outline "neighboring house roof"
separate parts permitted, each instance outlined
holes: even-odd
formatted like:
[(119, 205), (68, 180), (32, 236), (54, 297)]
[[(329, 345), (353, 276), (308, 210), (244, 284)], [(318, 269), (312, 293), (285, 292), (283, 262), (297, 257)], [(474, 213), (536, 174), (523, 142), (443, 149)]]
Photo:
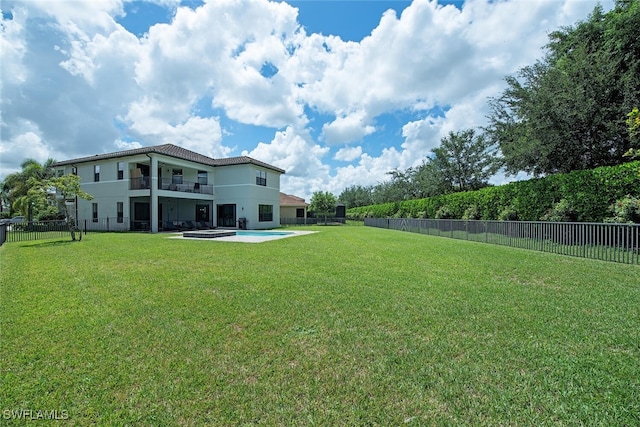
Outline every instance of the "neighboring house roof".
[(285, 174), (284, 170), (274, 166), (247, 156), (243, 156), (220, 159), (215, 159), (195, 152), (172, 144), (165, 144), (163, 145), (153, 146), (110, 153), (101, 154), (57, 162), (53, 166), (62, 166), (120, 158), (144, 154), (160, 154), (209, 166), (217, 167), (244, 164), (252, 164), (273, 170)]
[(281, 192), (280, 195), (280, 205), (283, 206), (308, 206), (308, 205), (305, 201), (305, 199), (295, 196), (286, 194)]

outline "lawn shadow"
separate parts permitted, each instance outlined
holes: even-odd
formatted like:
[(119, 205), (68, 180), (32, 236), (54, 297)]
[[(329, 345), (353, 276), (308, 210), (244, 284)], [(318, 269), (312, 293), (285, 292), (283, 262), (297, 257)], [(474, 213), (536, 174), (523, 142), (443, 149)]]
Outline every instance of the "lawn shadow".
[(42, 247), (61, 246), (71, 244), (75, 242), (73, 241), (69, 238), (68, 240), (63, 240), (47, 241), (36, 243), (24, 243), (20, 245), (20, 247), (27, 248), (38, 248)]

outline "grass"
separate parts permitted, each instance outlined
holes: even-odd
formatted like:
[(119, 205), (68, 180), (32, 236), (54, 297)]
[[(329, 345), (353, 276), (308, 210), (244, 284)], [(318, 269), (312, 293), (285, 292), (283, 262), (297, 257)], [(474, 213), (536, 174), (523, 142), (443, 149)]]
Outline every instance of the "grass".
[(638, 425), (640, 421), (640, 268), (517, 249), (367, 227), (314, 227), (319, 233), (257, 244), (167, 239), (163, 234), (88, 234), (81, 242), (43, 241), (5, 244), (0, 250), (0, 415), (9, 424), (14, 410), (65, 411), (67, 425)]

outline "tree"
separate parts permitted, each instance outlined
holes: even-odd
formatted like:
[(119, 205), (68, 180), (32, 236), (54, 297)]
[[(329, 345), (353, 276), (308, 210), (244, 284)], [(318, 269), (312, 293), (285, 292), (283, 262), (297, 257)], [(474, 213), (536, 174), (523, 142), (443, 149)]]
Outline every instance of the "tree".
[(338, 202), (345, 204), (349, 208), (355, 207), (366, 206), (373, 204), (372, 193), (372, 186), (365, 187), (358, 185), (349, 187), (342, 191), (338, 198)]
[(426, 159), (420, 166), (415, 169), (414, 178), (414, 184), (417, 188), (418, 198), (432, 197), (453, 192), (453, 186), (446, 178), (438, 163), (432, 159)]
[(33, 201), (27, 195), (33, 178), (35, 182), (47, 179), (54, 175), (53, 165), (56, 161), (50, 158), (45, 163), (41, 164), (33, 159), (25, 159), (21, 165), (21, 171), (6, 176), (0, 187), (2, 198), (2, 202), (9, 206), (10, 216), (15, 212), (21, 212), (30, 222), (38, 212), (37, 206), (34, 206)]
[(336, 199), (334, 195), (328, 192), (317, 191), (313, 194), (311, 200), (310, 206), (310, 210), (319, 214), (323, 214), (324, 218), (325, 226), (327, 223), (327, 215), (330, 213), (335, 212), (336, 203)]
[(420, 189), (416, 184), (416, 179), (417, 169), (413, 168), (409, 168), (403, 171), (395, 169), (387, 173), (392, 179), (378, 184), (373, 188), (371, 197), (374, 204), (403, 201), (422, 197)]
[[(640, 146), (640, 112), (638, 108), (634, 108), (627, 116), (628, 116), (626, 123), (628, 127), (628, 130), (630, 137), (636, 146)], [(633, 159), (640, 158), (640, 148), (631, 148), (627, 153), (626, 151), (625, 156)]]
[(597, 6), (587, 20), (573, 27), (564, 28), (550, 34), (546, 57), (533, 65), (522, 68), (517, 74), (506, 78), (507, 87), (501, 96), (490, 100), (489, 126), (484, 131), (491, 140), (500, 146), (507, 174), (515, 174), (521, 171), (541, 175), (618, 164), (625, 161), (623, 154), (633, 147), (622, 118), (633, 106), (638, 104), (640, 95), (640, 42), (636, 32), (640, 25), (640, 1), (619, 1), (613, 10), (606, 14)]
[(387, 201), (391, 201), (393, 202), (413, 199), (417, 198), (416, 186), (414, 184), (414, 168), (408, 168), (407, 170), (403, 171), (396, 169), (386, 173), (392, 177), (387, 186), (381, 187), (385, 189), (387, 194)]
[(73, 241), (76, 241), (76, 226), (74, 216), (70, 209), (70, 205), (66, 202), (80, 198), (87, 200), (92, 200), (93, 196), (87, 193), (81, 188), (80, 177), (76, 175), (68, 174), (58, 177), (53, 177), (39, 181), (34, 178), (29, 179), (30, 188), (27, 196), (35, 203), (47, 204), (54, 205), (65, 212), (66, 221)]
[(492, 144), (482, 134), (477, 136), (472, 128), (457, 132), (452, 132), (441, 140), (441, 146), (432, 150), (434, 156), (432, 160), (435, 171), (442, 181), (440, 185), (446, 184), (455, 190), (462, 191), (476, 190), (488, 185), (488, 180), (500, 169), (500, 163), (496, 157)]

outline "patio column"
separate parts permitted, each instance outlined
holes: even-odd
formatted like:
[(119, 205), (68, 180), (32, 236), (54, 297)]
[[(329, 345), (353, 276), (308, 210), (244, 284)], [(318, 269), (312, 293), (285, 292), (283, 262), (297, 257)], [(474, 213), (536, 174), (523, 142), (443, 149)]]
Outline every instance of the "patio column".
[(159, 202), (157, 193), (158, 185), (158, 177), (157, 173), (158, 167), (158, 159), (154, 156), (148, 155), (151, 161), (150, 168), (150, 222), (151, 220), (150, 228), (152, 233), (158, 233), (158, 224)]

